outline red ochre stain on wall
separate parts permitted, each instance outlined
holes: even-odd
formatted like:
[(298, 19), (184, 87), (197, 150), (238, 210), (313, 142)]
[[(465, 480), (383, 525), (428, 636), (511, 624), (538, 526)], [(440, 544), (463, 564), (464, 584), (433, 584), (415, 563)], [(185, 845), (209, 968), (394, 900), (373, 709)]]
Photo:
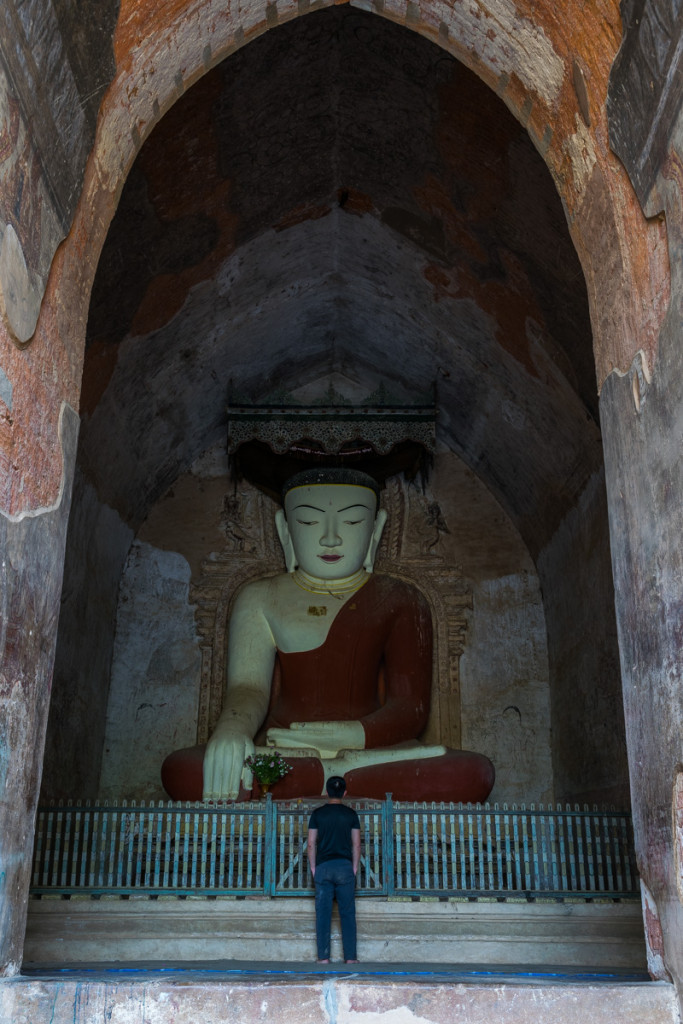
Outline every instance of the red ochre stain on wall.
[(444, 234), (450, 245), (463, 254), (466, 259), (477, 264), (486, 264), (488, 257), (486, 250), (472, 232), (472, 223), (467, 212), (454, 206), (452, 193), (448, 189), (444, 180), (430, 174), (423, 184), (414, 188), (413, 192), (421, 208), (429, 213), (431, 218), (437, 218), (443, 225)]
[(533, 377), (539, 376), (531, 354), (526, 324), (530, 317), (543, 326), (545, 320), (524, 267), (516, 255), (496, 238), (498, 219), (510, 192), (509, 168), (501, 164), (501, 158), (520, 137), (521, 127), (511, 118), (496, 117), (499, 99), (483, 83), (468, 76), (458, 76), (438, 89), (439, 113), (436, 141), (443, 165), (439, 177), (431, 174), (412, 191), (419, 205), (432, 218), (438, 218), (442, 224), (447, 251), (455, 254), (456, 265), (429, 263), (422, 272), (432, 287), (435, 301), (470, 298), (496, 322), (496, 339)]
[(274, 230), (278, 232), (292, 227), (309, 220), (316, 220), (326, 216), (332, 211), (329, 205), (313, 204), (302, 204), (289, 212), (274, 225)]
[[(211, 278), (218, 267), (234, 249), (238, 220), (230, 206), (231, 181), (220, 172), (217, 136), (213, 119), (213, 111), (222, 87), (220, 72), (205, 75), (158, 124), (137, 157), (137, 167), (145, 179), (148, 201), (161, 233), (184, 221), (192, 222), (194, 232), (206, 227), (206, 242), (212, 247), (193, 263), (189, 257), (186, 265), (171, 272), (158, 272), (149, 282), (130, 324), (129, 334), (143, 336), (164, 326), (180, 311), (191, 289), (200, 282)], [(82, 413), (92, 413), (111, 379), (118, 358), (118, 344), (95, 335), (88, 340), (84, 365), (80, 406)]]
[(117, 67), (125, 62), (140, 44), (141, 40), (145, 39), (152, 35), (164, 35), (166, 26), (174, 23), (177, 18), (181, 17), (191, 5), (189, 0), (164, 0), (163, 5), (157, 2), (151, 3), (146, 0), (121, 0), (118, 22), (114, 38), (114, 50)]
[(374, 203), (369, 195), (357, 189), (350, 187), (340, 187), (337, 192), (338, 204), (345, 212), (361, 216), (365, 214), (370, 214), (376, 212)]
[(500, 346), (518, 361), (533, 378), (540, 376), (532, 357), (527, 330), (527, 321), (531, 318), (542, 326), (545, 322), (542, 312), (535, 303), (522, 268), (515, 264), (514, 258), (508, 254), (504, 257), (508, 272), (504, 281), (480, 281), (466, 266), (458, 269), (441, 267), (433, 263), (428, 264), (422, 273), (432, 287), (435, 301), (472, 299), (483, 312), (492, 317), (496, 324), (495, 335)]
[(664, 942), (661, 921), (647, 904), (645, 904), (645, 927), (648, 945), (651, 952), (656, 955), (664, 956)]
[(505, 193), (507, 184), (501, 172), (500, 157), (519, 136), (522, 129), (513, 116), (500, 117), (500, 99), (476, 76), (462, 74), (442, 83), (437, 90), (438, 116), (435, 141), (443, 162), (444, 172), (463, 186), (460, 190), (469, 220), (476, 223), (493, 216), (501, 194)]
[[(133, 321), (131, 333), (144, 335), (163, 326), (179, 311), (193, 286), (212, 277), (216, 269), (235, 248), (235, 236), (238, 220), (230, 208), (231, 181), (220, 173), (217, 135), (213, 119), (213, 108), (221, 93), (221, 76), (214, 73), (204, 77), (179, 102), (173, 116), (167, 116), (159, 123), (150, 139), (153, 145), (143, 147), (138, 158), (142, 170), (148, 181), (149, 197), (160, 219), (172, 220), (195, 215), (209, 217), (218, 227), (218, 241), (211, 251), (198, 263), (173, 274), (165, 273), (153, 278)], [(195, 165), (201, 168), (201, 178), (192, 171)], [(156, 154), (160, 148), (165, 158), (158, 161)]]
[(96, 340), (85, 349), (83, 376), (80, 400), (80, 415), (92, 415), (110, 380), (115, 368), (118, 356), (118, 345), (107, 342)]

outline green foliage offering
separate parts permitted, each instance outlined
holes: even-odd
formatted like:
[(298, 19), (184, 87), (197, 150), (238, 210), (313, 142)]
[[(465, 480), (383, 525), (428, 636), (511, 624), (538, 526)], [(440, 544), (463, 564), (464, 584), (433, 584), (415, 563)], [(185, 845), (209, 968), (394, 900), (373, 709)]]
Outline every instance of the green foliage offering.
[(251, 755), (245, 759), (244, 765), (251, 770), (256, 780), (260, 783), (271, 784), (276, 782), (292, 770), (292, 766), (275, 750), (271, 753)]

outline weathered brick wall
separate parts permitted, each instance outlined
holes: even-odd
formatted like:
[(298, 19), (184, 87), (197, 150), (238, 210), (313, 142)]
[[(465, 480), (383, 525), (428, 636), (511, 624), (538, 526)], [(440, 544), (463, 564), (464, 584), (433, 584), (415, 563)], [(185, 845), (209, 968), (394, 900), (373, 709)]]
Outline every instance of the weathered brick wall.
[(88, 5), (45, 0), (28, 5), (7, 0), (0, 12), (0, 544), (0, 850), (0, 969), (12, 972), (20, 961), (37, 789), (39, 785), (63, 567), (63, 553), (78, 432), (77, 409), (81, 354), (77, 306), (70, 309), (66, 292), (47, 288), (57, 248), (69, 230), (81, 191), (86, 161), (93, 142), (99, 101), (113, 73), (112, 33), (117, 13), (116, 1)]
[(680, 983), (683, 973), (683, 908), (675, 866), (674, 787), (683, 734), (683, 637), (682, 560), (681, 549), (683, 476), (681, 458), (683, 435), (683, 360), (680, 341), (683, 277), (677, 253), (683, 244), (680, 169), (683, 152), (683, 122), (680, 118), (656, 187), (665, 206), (672, 254), (672, 304), (660, 337), (657, 363), (647, 376), (638, 358), (627, 375), (612, 374), (605, 383), (601, 398), (623, 686), (639, 867), (649, 892), (648, 934), (652, 957), (661, 977), (670, 974)]
[(683, 909), (676, 857), (677, 830), (676, 779), (681, 760), (683, 728), (683, 650), (681, 581), (683, 577), (681, 547), (683, 478), (680, 455), (683, 438), (683, 363), (680, 341), (683, 282), (680, 254), (683, 243), (683, 133), (680, 42), (683, 14), (660, 0), (642, 0), (629, 6), (622, 47), (611, 75), (608, 102), (611, 142), (623, 160), (648, 216), (666, 220), (671, 271), (669, 312), (661, 327), (655, 363), (647, 349), (606, 380), (601, 397), (616, 598), (629, 760), (634, 798), (634, 817), (638, 863), (644, 885), (646, 933), (651, 970), (656, 977), (673, 977), (680, 992), (683, 985)]

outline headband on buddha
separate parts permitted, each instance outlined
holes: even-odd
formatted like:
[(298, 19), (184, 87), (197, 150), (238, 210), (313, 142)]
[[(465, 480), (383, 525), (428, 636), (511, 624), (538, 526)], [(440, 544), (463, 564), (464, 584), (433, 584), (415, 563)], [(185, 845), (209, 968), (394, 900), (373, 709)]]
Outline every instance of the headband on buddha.
[(284, 482), (282, 489), (282, 503), (289, 491), (297, 487), (317, 485), (348, 485), (369, 488), (375, 495), (377, 504), (379, 508), (380, 494), (380, 487), (377, 481), (367, 473), (355, 469), (344, 467), (319, 467), (305, 470), (297, 473)]

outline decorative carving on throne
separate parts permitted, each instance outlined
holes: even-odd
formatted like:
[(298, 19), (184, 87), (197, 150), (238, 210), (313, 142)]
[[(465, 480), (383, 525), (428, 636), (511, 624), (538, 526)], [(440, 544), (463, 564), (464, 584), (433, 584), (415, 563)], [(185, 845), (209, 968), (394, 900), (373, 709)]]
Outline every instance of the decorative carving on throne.
[[(431, 710), (422, 741), (458, 749), (461, 745), (459, 660), (463, 652), (472, 598), (471, 587), (457, 567), (447, 564), (438, 552), (440, 535), (448, 530), (442, 514), (434, 502), (399, 478), (389, 480), (381, 502), (390, 514), (374, 571), (404, 580), (421, 590), (431, 609), (434, 634)], [(253, 580), (283, 573), (282, 553), (273, 519), (272, 502), (253, 486), (243, 483), (226, 499), (223, 524), (227, 540), (223, 550), (203, 563), (201, 577), (192, 588), (191, 599), (195, 605), (201, 652), (201, 677), (198, 710), (197, 744), (206, 743), (220, 716), (225, 689), (228, 625), (232, 604), (242, 585)]]

